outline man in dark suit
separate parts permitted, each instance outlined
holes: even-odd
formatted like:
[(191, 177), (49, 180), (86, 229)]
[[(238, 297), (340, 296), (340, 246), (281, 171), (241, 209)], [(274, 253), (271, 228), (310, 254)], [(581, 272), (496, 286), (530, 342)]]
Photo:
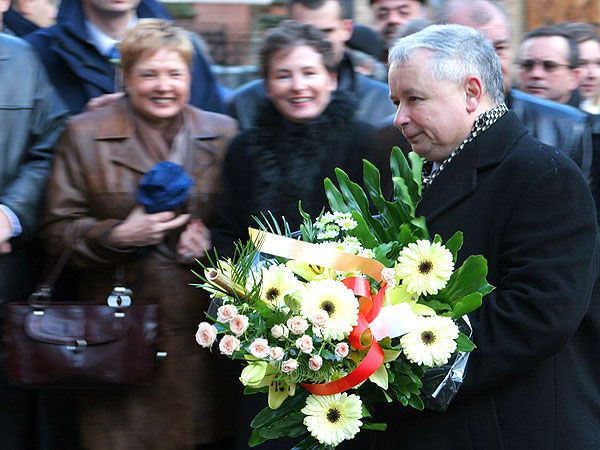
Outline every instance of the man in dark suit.
[(436, 25), (400, 40), (390, 51), (389, 80), (392, 100), (397, 107), (395, 121), (414, 151), (433, 164), (425, 164), (423, 197), (417, 212), (426, 217), (430, 233), (448, 239), (456, 230), (464, 231), (464, 245), (459, 255), (459, 265), (469, 254), (482, 254), (488, 259), (488, 281), (497, 287), (470, 316), (477, 348), (472, 353), (462, 388), (446, 413), (420, 412), (392, 404), (378, 412), (389, 425), (388, 431), (375, 436), (375, 448), (455, 450), (460, 449), (512, 450), (531, 449), (596, 449), (600, 440), (600, 366), (596, 361), (600, 342), (600, 305), (593, 289), (598, 274), (598, 238), (593, 201), (588, 187), (576, 165), (556, 148), (545, 145), (530, 135), (514, 113), (504, 106), (501, 65), (490, 42), (475, 29), (458, 25)]

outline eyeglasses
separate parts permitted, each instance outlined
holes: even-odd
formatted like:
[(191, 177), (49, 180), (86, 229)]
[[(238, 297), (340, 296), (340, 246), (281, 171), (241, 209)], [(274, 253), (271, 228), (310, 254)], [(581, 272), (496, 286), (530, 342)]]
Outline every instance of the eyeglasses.
[(542, 66), (543, 70), (547, 72), (552, 72), (556, 71), (560, 67), (567, 67), (572, 68), (572, 65), (568, 64), (564, 64), (558, 63), (554, 61), (548, 60), (543, 60), (525, 59), (527, 60), (522, 60), (518, 62), (519, 66), (520, 66), (521, 70), (528, 72), (534, 69), (536, 65)]

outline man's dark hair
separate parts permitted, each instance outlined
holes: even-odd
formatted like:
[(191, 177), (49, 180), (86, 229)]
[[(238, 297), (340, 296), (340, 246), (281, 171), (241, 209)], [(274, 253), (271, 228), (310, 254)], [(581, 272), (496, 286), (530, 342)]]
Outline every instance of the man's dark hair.
[(572, 22), (561, 22), (554, 25), (555, 27), (563, 30), (570, 34), (577, 44), (591, 40), (598, 40), (598, 36), (595, 28), (592, 24), (588, 23)]
[[(369, 5), (374, 5), (372, 4), (377, 3), (378, 0), (369, 0)], [(424, 5), (425, 5), (425, 0), (416, 0), (420, 3)]]
[(317, 10), (324, 6), (327, 2), (332, 1), (337, 2), (340, 6), (340, 19), (347, 19), (351, 18), (349, 0), (289, 0), (289, 8), (290, 16), (293, 5), (300, 5), (305, 8), (312, 10)]
[(259, 62), (260, 72), (263, 78), (267, 78), (269, 68), (271, 60), (274, 54), (282, 50), (290, 50), (295, 47), (302, 46), (309, 46), (322, 55), (323, 62), (328, 71), (332, 73), (335, 72), (335, 60), (331, 45), (324, 33), (311, 25), (305, 24), (290, 20), (286, 20), (276, 27), (270, 30), (265, 37), (259, 53)]
[(522, 43), (530, 39), (540, 37), (550, 37), (557, 36), (565, 38), (567, 40), (569, 49), (567, 57), (571, 68), (575, 68), (578, 66), (579, 56), (577, 43), (571, 34), (561, 28), (555, 27), (541, 27), (530, 31), (525, 34), (522, 40)]

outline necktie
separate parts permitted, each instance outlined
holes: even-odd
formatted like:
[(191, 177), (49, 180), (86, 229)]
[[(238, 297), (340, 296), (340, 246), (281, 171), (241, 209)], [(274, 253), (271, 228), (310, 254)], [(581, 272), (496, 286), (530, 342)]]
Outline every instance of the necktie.
[(117, 65), (120, 61), (120, 53), (118, 48), (118, 44), (115, 44), (112, 48), (108, 55), (108, 58), (111, 63)]

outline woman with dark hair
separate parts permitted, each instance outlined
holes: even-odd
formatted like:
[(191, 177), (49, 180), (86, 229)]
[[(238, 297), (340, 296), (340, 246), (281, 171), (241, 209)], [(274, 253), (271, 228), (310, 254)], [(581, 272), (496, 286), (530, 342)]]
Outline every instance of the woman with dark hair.
[[(163, 20), (148, 18), (129, 31), (119, 47), (127, 95), (103, 108), (71, 118), (57, 148), (55, 161), (48, 189), (43, 233), (51, 254), (61, 253), (67, 247), (72, 247), (71, 265), (82, 270), (77, 287), (81, 301), (105, 302), (118, 269), (126, 286), (133, 290), (132, 303), (157, 303), (160, 307), (159, 339), (161, 351), (168, 352), (148, 386), (130, 390), (90, 392), (79, 394), (82, 447), (89, 450), (150, 449), (161, 450), (230, 449), (227, 438), (236, 432), (231, 416), (238, 381), (228, 359), (200, 350), (193, 337), (208, 305), (208, 298), (189, 285), (199, 280), (190, 272), (196, 258), (201, 258), (208, 243), (207, 225), (211, 223), (221, 183), (221, 166), (227, 146), (238, 130), (236, 122), (228, 117), (188, 106), (193, 48), (186, 32)], [(137, 193), (140, 181), (160, 163), (182, 165), (193, 184), (188, 199), (178, 207), (168, 195), (166, 208), (159, 208)]]
[(293, 231), (299, 227), (301, 219), (297, 202), (302, 201), (302, 208), (315, 217), (328, 204), (322, 183), (325, 177), (335, 177), (334, 168), (341, 167), (355, 182), (362, 179), (362, 159), (367, 158), (372, 129), (371, 125), (353, 120), (356, 103), (350, 94), (343, 92), (334, 93), (337, 85), (331, 46), (322, 32), (311, 26), (288, 20), (268, 33), (260, 52), (260, 68), (265, 81), (268, 98), (261, 107), (255, 127), (242, 131), (231, 144), (224, 166), (224, 192), (217, 226), (213, 230), (213, 242), (220, 255), (232, 254), (234, 241), (248, 239), (247, 226), (256, 225), (251, 217), (271, 212), (279, 221), (283, 215)]

